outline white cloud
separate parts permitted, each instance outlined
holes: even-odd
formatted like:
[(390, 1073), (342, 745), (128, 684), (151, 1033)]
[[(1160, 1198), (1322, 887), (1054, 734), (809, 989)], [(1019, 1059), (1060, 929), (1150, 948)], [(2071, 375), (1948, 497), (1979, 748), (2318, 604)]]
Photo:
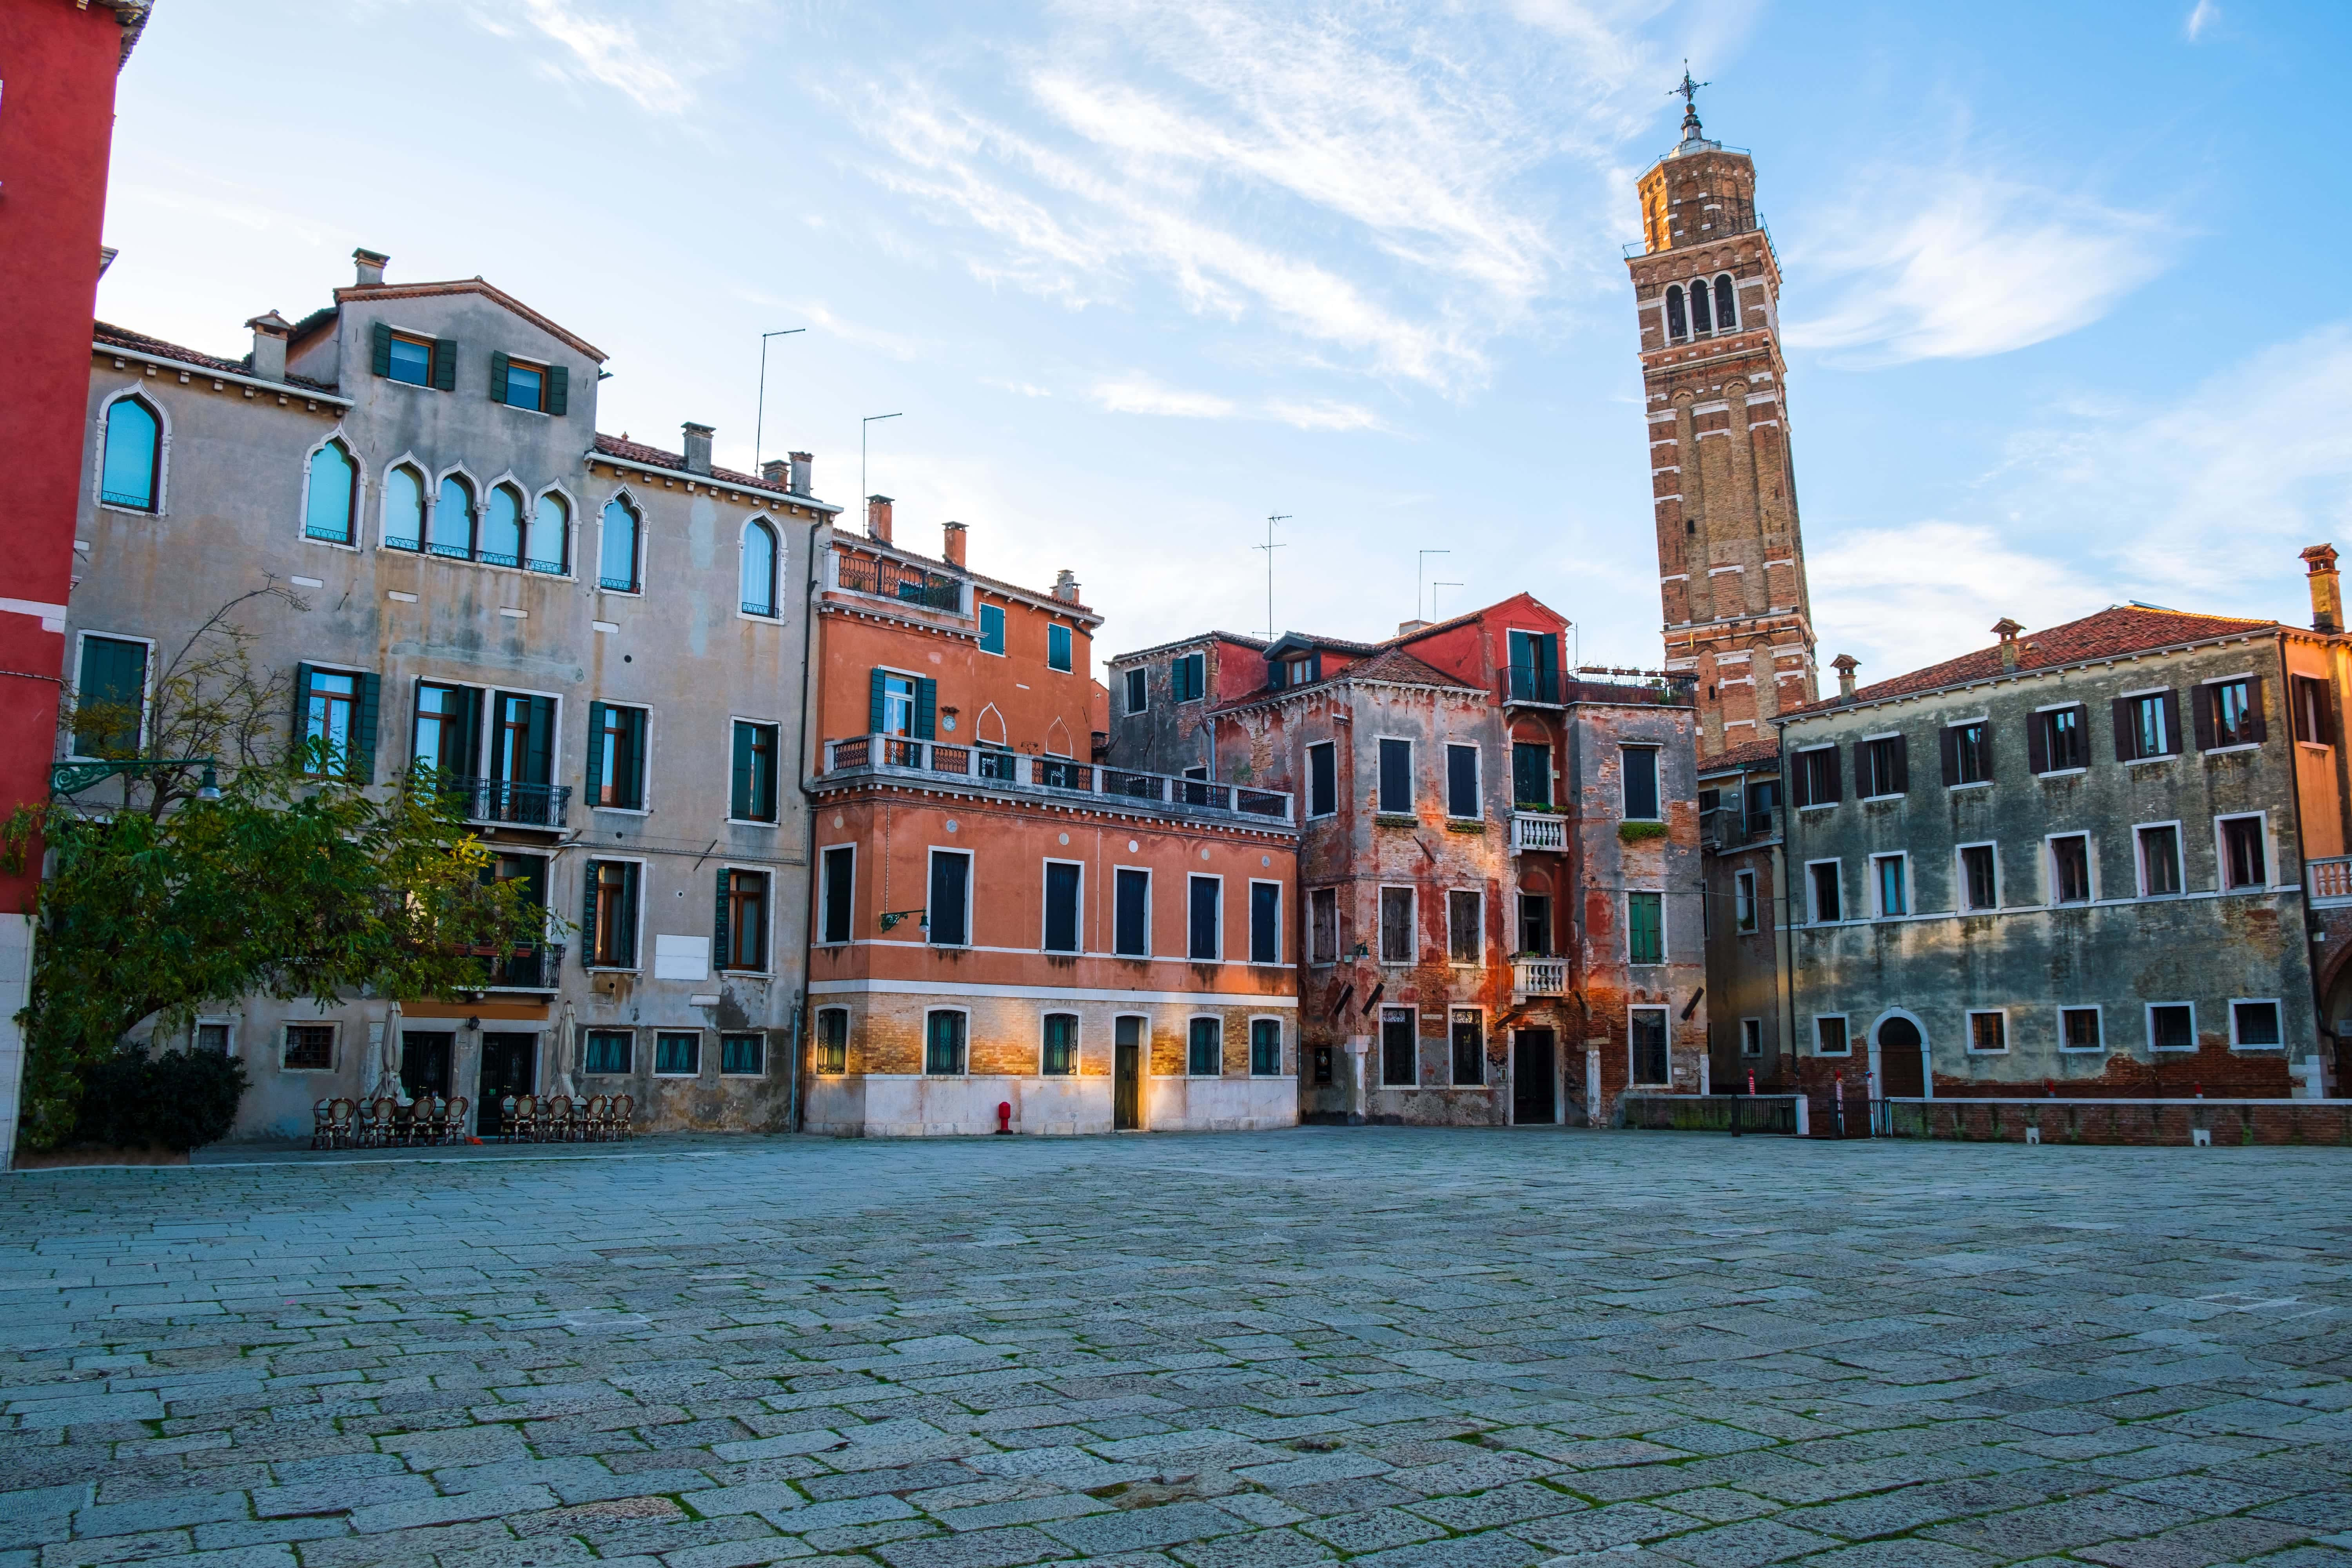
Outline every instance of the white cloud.
[[(691, 5), (673, 4), (666, 7), (657, 25), (642, 30), (635, 22), (603, 14), (582, 0), (520, 0), (521, 19), (563, 50), (568, 59), (551, 68), (559, 75), (595, 82), (620, 92), (648, 112), (671, 116), (681, 114), (695, 104), (697, 80), (737, 58), (728, 42), (737, 30), (751, 24), (750, 13), (767, 9), (762, 0), (724, 0)], [(477, 13), (477, 22), (496, 32), (508, 32), (500, 11)]]
[(1807, 570), (1822, 668), (1838, 653), (1853, 653), (1864, 664), (1857, 679), (1864, 685), (1949, 658), (1995, 640), (1988, 628), (2005, 615), (2036, 629), (2089, 613), (2112, 601), (2109, 594), (2061, 561), (2009, 545), (1993, 527), (1979, 523), (1929, 521), (1906, 526), (1850, 531), (1823, 539), (1808, 550)]
[(2210, 0), (2199, 0), (2184, 22), (2184, 35), (2189, 41), (2195, 42), (2200, 38), (2205, 29), (2221, 17), (2221, 8)]
[(1381, 421), (1374, 412), (1360, 405), (1330, 400), (1307, 400), (1275, 397), (1250, 404), (1213, 393), (1169, 388), (1145, 374), (1139, 373), (1097, 383), (1091, 391), (1096, 402), (1110, 412), (1202, 419), (1255, 419), (1284, 424), (1301, 430), (1342, 432), (1381, 427)]
[(1790, 247), (1789, 266), (1840, 281), (1835, 298), (1822, 312), (1788, 322), (1786, 339), (1794, 347), (1848, 351), (1865, 363), (1979, 357), (2026, 347), (2086, 326), (2169, 264), (2169, 232), (2158, 217), (2106, 206), (2074, 195), (1986, 175), (1914, 169), (1864, 180), (1852, 205)]

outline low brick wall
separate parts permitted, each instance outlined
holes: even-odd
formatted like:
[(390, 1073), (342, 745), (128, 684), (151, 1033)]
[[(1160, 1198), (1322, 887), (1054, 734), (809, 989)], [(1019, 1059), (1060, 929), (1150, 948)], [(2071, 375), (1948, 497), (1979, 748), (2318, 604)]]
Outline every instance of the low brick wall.
[(1939, 1098), (1882, 1100), (1872, 1108), (1870, 1129), (1876, 1136), (1984, 1142), (2148, 1145), (2352, 1145), (2352, 1100), (2255, 1100)]
[(1661, 1095), (1626, 1094), (1620, 1100), (1620, 1124), (1625, 1128), (1669, 1131), (1698, 1131), (1783, 1135), (1806, 1133), (1807, 1108), (1802, 1097), (1796, 1095)]

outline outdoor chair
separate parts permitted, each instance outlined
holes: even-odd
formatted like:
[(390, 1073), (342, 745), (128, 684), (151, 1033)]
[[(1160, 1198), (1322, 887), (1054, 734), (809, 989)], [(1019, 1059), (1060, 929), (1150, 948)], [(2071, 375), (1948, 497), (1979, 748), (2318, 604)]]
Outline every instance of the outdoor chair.
[(442, 1142), (455, 1143), (468, 1136), (467, 1130), (470, 1102), (467, 1097), (453, 1097), (446, 1102), (440, 1121)]
[(335, 1149), (351, 1147), (353, 1121), (356, 1107), (353, 1101), (338, 1096), (329, 1103), (328, 1147)]
[(541, 1139), (550, 1142), (567, 1142), (572, 1139), (576, 1131), (573, 1102), (568, 1096), (555, 1096), (545, 1101), (541, 1121)]
[(394, 1142), (399, 1108), (396, 1099), (387, 1096), (378, 1098), (368, 1108), (371, 1129), (371, 1146), (390, 1146)]
[(580, 1123), (580, 1135), (583, 1141), (601, 1141), (608, 1134), (609, 1100), (604, 1094), (587, 1096), (581, 1108)]
[(331, 1147), (331, 1100), (322, 1099), (315, 1102), (313, 1110), (314, 1118), (310, 1146), (314, 1151)]
[(509, 1136), (512, 1141), (531, 1142), (538, 1140), (540, 1125), (540, 1114), (537, 1098), (530, 1094), (524, 1094), (514, 1098), (509, 1103)]
[(614, 1097), (611, 1103), (610, 1124), (612, 1137), (625, 1140), (633, 1136), (633, 1122), (634, 1102), (632, 1095), (622, 1094)]

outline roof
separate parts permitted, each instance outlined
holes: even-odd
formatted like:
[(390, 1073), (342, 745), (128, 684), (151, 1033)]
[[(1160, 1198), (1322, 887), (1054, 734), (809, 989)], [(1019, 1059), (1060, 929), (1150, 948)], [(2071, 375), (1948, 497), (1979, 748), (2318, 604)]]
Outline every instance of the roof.
[(604, 352), (478, 276), (473, 279), (419, 283), (356, 285), (335, 289), (333, 296), (338, 306), (348, 301), (369, 301), (475, 293), (490, 300), (599, 363), (607, 358)]
[(1223, 631), (1211, 631), (1197, 634), (1159, 645), (1114, 656), (1109, 662), (1118, 664), (1153, 657), (1207, 641), (1225, 641), (1262, 652), (1273, 645), (1266, 639)]
[[(117, 348), (209, 370), (251, 377), (250, 355), (233, 361), (101, 321), (93, 321), (93, 348)], [(332, 393), (336, 390), (333, 384), (290, 373), (282, 378), (286, 384)]]
[[(2276, 621), (2200, 615), (2140, 605), (2115, 606), (2040, 632), (2020, 634), (2017, 644), (2018, 671), (2045, 670), (2225, 637), (2285, 629)], [(1848, 706), (1994, 679), (2008, 673), (1997, 646), (1857, 689), (1853, 699), (1832, 698), (1781, 713), (1780, 720), (1812, 716)]]
[(1382, 647), (1321, 679), (1284, 688), (1258, 690), (1242, 699), (1213, 709), (1212, 712), (1229, 712), (1314, 690), (1329, 689), (1342, 683), (1362, 681), (1436, 688), (1485, 695), (1484, 688), (1470, 686), (1396, 647)]
[[(681, 473), (689, 473), (684, 455), (601, 433), (595, 436), (593, 451), (605, 457)], [(782, 496), (795, 493), (755, 477), (713, 466), (709, 477), (717, 481)]]
[(1698, 775), (1703, 777), (1717, 773), (1748, 770), (1766, 765), (1778, 765), (1780, 755), (1780, 743), (1777, 737), (1766, 737), (1729, 748), (1711, 757), (1702, 758), (1698, 765)]
[(837, 551), (863, 549), (927, 569), (936, 569), (942, 574), (968, 580), (976, 585), (1078, 620), (1089, 621), (1097, 627), (1106, 618), (1080, 602), (1059, 599), (1049, 590), (1034, 589), (996, 579), (961, 565), (863, 534), (835, 531), (831, 547)]

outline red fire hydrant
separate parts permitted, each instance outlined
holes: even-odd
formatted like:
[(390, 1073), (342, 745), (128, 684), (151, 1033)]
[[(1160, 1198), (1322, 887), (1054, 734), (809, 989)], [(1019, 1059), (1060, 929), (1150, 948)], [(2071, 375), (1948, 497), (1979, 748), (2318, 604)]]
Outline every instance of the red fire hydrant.
[(1012, 1107), (1009, 1101), (1001, 1101), (997, 1109), (998, 1126), (995, 1132), (1000, 1135), (1009, 1135), (1011, 1131), (1010, 1122), (1012, 1112)]

